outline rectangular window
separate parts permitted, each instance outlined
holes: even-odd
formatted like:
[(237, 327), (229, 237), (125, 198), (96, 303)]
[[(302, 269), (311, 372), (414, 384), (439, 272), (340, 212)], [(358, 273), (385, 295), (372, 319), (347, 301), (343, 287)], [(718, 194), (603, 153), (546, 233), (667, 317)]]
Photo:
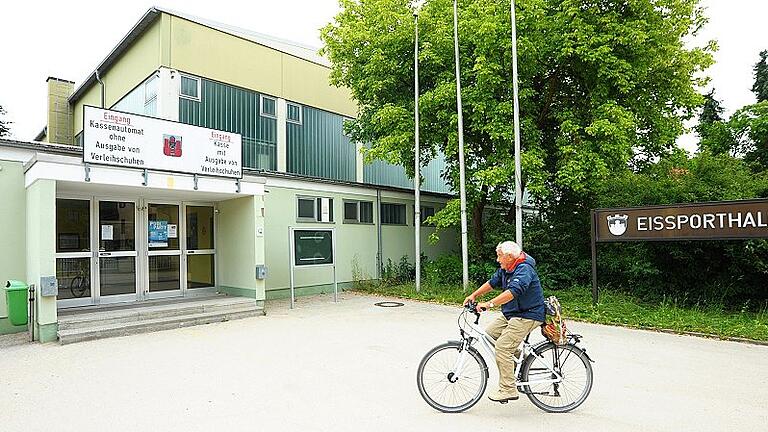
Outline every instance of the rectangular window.
[(260, 95), (260, 115), (265, 117), (276, 118), (276, 100), (270, 96)]
[(302, 222), (333, 222), (333, 198), (317, 197), (297, 197), (297, 221)]
[(429, 224), (426, 222), (427, 218), (434, 216), (435, 212), (435, 208), (433, 207), (426, 207), (422, 206), (421, 209), (420, 217), (421, 223), (422, 225), (433, 226), (433, 224)]
[(381, 223), (391, 225), (406, 225), (406, 204), (381, 203)]
[(354, 223), (373, 224), (373, 203), (369, 201), (362, 201), (344, 200), (344, 223)]
[(200, 79), (184, 75), (181, 75), (180, 90), (180, 96), (184, 98), (200, 101)]
[(157, 99), (158, 82), (158, 78), (156, 75), (152, 75), (144, 84), (144, 102), (145, 106), (153, 101)]
[(302, 106), (288, 102), (287, 105), (287, 122), (298, 124), (302, 124)]

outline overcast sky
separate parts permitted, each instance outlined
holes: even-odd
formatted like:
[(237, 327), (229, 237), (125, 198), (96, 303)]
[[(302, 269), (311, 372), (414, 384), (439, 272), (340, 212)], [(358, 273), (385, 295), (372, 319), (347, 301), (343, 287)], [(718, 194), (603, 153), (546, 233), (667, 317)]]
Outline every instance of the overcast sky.
[[(338, 10), (337, 0), (231, 1), (227, 0), (185, 1), (171, 0), (116, 2), (69, 0), (65, 1), (7, 1), (0, 16), (0, 42), (2, 46), (0, 66), (0, 103), (8, 112), (6, 119), (12, 121), (12, 137), (29, 141), (42, 129), (46, 120), (46, 78), (52, 76), (75, 81), (78, 86), (149, 8), (154, 4), (313, 46), (320, 47), (318, 29), (331, 20)], [(759, 50), (768, 49), (768, 30), (764, 24), (768, 13), (768, 0), (701, 0), (708, 9), (710, 22), (697, 43), (701, 45), (708, 39), (718, 39), (720, 50), (715, 56), (716, 63), (709, 71), (717, 98), (723, 101), (728, 114), (756, 100), (750, 90), (752, 83), (752, 65), (757, 61)], [(680, 141), (689, 149), (695, 140), (689, 137)]]

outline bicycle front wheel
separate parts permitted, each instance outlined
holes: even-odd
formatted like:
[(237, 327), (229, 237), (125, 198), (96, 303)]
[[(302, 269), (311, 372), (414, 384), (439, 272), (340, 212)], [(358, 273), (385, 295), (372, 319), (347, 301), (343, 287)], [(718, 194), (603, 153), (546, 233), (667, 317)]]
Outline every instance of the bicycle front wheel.
[[(441, 412), (456, 413), (465, 411), (475, 405), (482, 397), (486, 389), (488, 377), (488, 366), (478, 351), (471, 347), (462, 350), (462, 342), (449, 342), (438, 346), (429, 351), (420, 362), (417, 373), (417, 384), (421, 395), (428, 404)], [(464, 355), (463, 366), (457, 375), (454, 369)]]
[[(571, 344), (559, 346), (551, 342), (538, 347), (534, 352), (541, 357), (531, 354), (525, 359), (521, 369), (521, 380), (529, 383), (521, 388), (534, 405), (547, 412), (558, 413), (568, 412), (580, 406), (586, 399), (591, 391), (593, 380), (593, 373), (590, 361), (581, 349)], [(556, 383), (536, 381), (554, 380), (556, 376), (550, 370), (557, 371), (562, 377), (562, 381)]]

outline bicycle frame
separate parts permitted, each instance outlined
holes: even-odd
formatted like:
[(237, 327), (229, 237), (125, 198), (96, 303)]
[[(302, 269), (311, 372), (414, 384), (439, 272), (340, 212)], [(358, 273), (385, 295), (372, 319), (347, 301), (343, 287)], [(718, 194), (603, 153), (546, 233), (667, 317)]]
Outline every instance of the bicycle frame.
[[(477, 340), (483, 351), (491, 357), (495, 359), (496, 353), (495, 346), (491, 337), (478, 325), (469, 320), (464, 316), (468, 329), (461, 328), (462, 340), (463, 344), (462, 351), (453, 368), (453, 376), (461, 376), (468, 356), (467, 349)], [(552, 374), (554, 378), (537, 380), (533, 380), (522, 382), (517, 382), (517, 386), (524, 386), (532, 384), (549, 384), (562, 382), (562, 375), (543, 361), (543, 357), (536, 353), (531, 344), (524, 340), (521, 343), (522, 348), (518, 357), (513, 359), (515, 363), (515, 376), (518, 376), (522, 362), (528, 355), (533, 355), (537, 361)]]

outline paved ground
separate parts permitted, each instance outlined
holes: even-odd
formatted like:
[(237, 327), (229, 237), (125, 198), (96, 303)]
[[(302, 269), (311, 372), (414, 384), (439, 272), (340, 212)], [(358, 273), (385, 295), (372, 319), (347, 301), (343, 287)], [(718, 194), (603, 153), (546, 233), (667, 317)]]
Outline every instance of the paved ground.
[(407, 301), (405, 307), (384, 309), (372, 305), (382, 299), (345, 293), (337, 305), (328, 296), (301, 299), (292, 312), (285, 301), (268, 303), (268, 316), (170, 331), (68, 345), (23, 343), (23, 336), (0, 337), (0, 431), (282, 431), (448, 431), (471, 430), (494, 431), (765, 431), (768, 423), (768, 347), (578, 323), (571, 327), (586, 336), (586, 347), (595, 360), (596, 381), (590, 398), (575, 412), (557, 415), (544, 413), (524, 399), (501, 406), (485, 400), (463, 414), (442, 414), (428, 407), (416, 390), (415, 373), (420, 358), (431, 347), (455, 336), (456, 308)]

